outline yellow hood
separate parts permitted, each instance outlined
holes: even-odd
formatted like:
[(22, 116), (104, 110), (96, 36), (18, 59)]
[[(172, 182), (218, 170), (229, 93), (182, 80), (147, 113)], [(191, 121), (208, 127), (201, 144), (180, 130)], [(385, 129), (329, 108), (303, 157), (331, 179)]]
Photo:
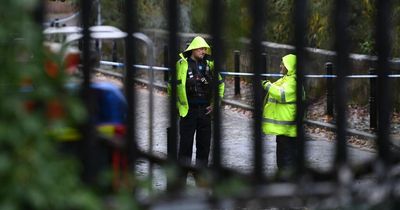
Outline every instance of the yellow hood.
[(285, 66), (288, 71), (287, 75), (295, 75), (296, 73), (296, 66), (297, 60), (296, 56), (292, 54), (289, 54), (287, 55), (282, 58), (282, 62), (284, 66)]
[(194, 49), (202, 48), (206, 48), (206, 54), (211, 55), (211, 49), (209, 45), (207, 43), (202, 37), (198, 36), (196, 37), (195, 37), (187, 48), (184, 52), (185, 53)]

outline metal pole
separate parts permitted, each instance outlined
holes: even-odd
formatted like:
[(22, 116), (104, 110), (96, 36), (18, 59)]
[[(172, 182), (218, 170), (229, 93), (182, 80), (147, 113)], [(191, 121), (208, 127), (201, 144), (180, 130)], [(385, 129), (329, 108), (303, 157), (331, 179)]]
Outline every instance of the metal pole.
[[(209, 11), (211, 14), (209, 21), (211, 22), (211, 32), (212, 38), (214, 66), (213, 75), (212, 90), (213, 94), (213, 121), (212, 125), (213, 137), (213, 160), (212, 167), (219, 173), (222, 165), (221, 150), (221, 117), (219, 103), (220, 105), (219, 86), (219, 73), (222, 67), (222, 60), (224, 52), (224, 44), (222, 38), (223, 32), (222, 34), (223, 16), (224, 16), (223, 9), (223, 0), (213, 0), (209, 7)], [(215, 179), (217, 183), (224, 178), (219, 174), (218, 174)]]
[[(267, 52), (266, 54), (265, 52), (261, 54), (262, 60), (262, 72), (265, 72), (263, 73), (268, 74), (267, 61)], [(267, 93), (264, 89), (262, 92), (262, 98), (266, 98), (265, 97)], [(265, 105), (263, 104), (262, 104), (263, 106)]]
[(81, 0), (81, 9), (82, 13), (81, 20), (83, 27), (82, 49), (82, 53), (83, 61), (82, 59), (83, 83), (81, 89), (81, 96), (84, 103), (89, 117), (85, 122), (81, 129), (82, 129), (83, 138), (82, 139), (82, 152), (81, 156), (83, 164), (83, 180), (88, 183), (95, 184), (95, 175), (96, 167), (95, 154), (94, 147), (95, 149), (94, 128), (92, 122), (90, 118), (93, 114), (93, 102), (94, 104), (93, 94), (90, 94), (91, 74), (92, 62), (90, 62), (90, 34), (89, 30), (90, 24), (89, 20), (90, 14), (90, 1)]
[[(350, 71), (348, 59), (349, 51), (349, 42), (347, 34), (349, 3), (345, 0), (336, 0), (335, 25), (335, 49), (337, 53), (336, 62), (336, 67), (335, 67), (337, 74), (336, 84), (341, 84), (339, 85), (335, 85), (335, 91), (336, 95), (335, 100), (335, 105), (337, 116), (336, 127), (337, 125), (337, 140), (335, 162), (336, 167), (340, 168), (346, 164), (347, 158), (347, 145), (346, 141), (347, 135), (346, 128), (347, 130), (347, 118), (346, 116), (347, 112), (346, 108), (347, 103), (346, 76), (350, 74), (349, 69)], [(337, 175), (340, 176), (340, 170)]]
[[(97, 25), (102, 25), (101, 10), (101, 0), (97, 0)], [(98, 47), (97, 45), (99, 54), (100, 61), (102, 58), (102, 52), (101, 54), (102, 48), (102, 43), (101, 39), (97, 39), (99, 40), (96, 40)]]
[(251, 31), (251, 46), (253, 50), (252, 57), (254, 75), (252, 80), (253, 86), (254, 108), (253, 139), (254, 157), (254, 163), (253, 174), (256, 183), (261, 183), (264, 178), (264, 170), (263, 145), (261, 129), (262, 119), (262, 98), (261, 75), (262, 62), (261, 55), (262, 48), (261, 46), (261, 42), (264, 36), (262, 36), (264, 27), (264, 20), (265, 14), (264, 5), (265, 1), (260, 0), (252, 1), (251, 8), (253, 21), (253, 25)]
[[(170, 133), (167, 144), (167, 155), (169, 160), (174, 163), (177, 163), (177, 148), (178, 144), (177, 137), (178, 130), (177, 123), (177, 115), (178, 115), (176, 107), (177, 97), (177, 82), (176, 67), (175, 63), (178, 58), (178, 43), (179, 43), (177, 34), (178, 30), (178, 4), (177, 0), (169, 0), (168, 3), (168, 20), (169, 40), (168, 44), (171, 56), (169, 56), (169, 63), (171, 78), (171, 86), (170, 109)], [(175, 191), (179, 187), (179, 183), (173, 181), (174, 177), (167, 177), (167, 191)]]
[[(239, 73), (240, 71), (240, 51), (236, 50), (234, 52), (234, 68), (236, 73)], [(235, 76), (234, 79), (234, 91), (235, 95), (240, 95), (240, 76)]]
[[(334, 102), (333, 97), (334, 99), (333, 86), (333, 78), (331, 77), (327, 77), (326, 80), (327, 90), (326, 94), (327, 100), (326, 108), (327, 106), (326, 114), (329, 116), (333, 117)], [(328, 61), (325, 65), (326, 73), (328, 75), (333, 75), (333, 63), (329, 62)]]
[[(166, 44), (164, 47), (164, 67), (168, 67), (169, 65), (169, 60), (168, 47)], [(164, 71), (164, 81), (168, 81), (169, 77), (169, 71)]]
[(262, 67), (263, 71), (261, 72), (268, 73), (267, 64), (267, 52), (266, 54), (265, 52), (261, 54), (262, 60)]
[[(154, 43), (149, 37), (142, 33), (137, 32), (133, 34), (135, 38), (142, 41), (146, 44), (148, 51), (147, 60), (149, 67), (150, 67), (148, 72), (149, 80), (149, 101), (148, 107), (149, 117), (148, 131), (149, 139), (149, 149), (148, 153), (153, 156), (154, 138), (153, 130), (154, 124), (154, 92), (153, 94), (154, 86), (154, 72), (153, 68), (155, 61), (155, 56)], [(149, 181), (152, 182), (153, 178), (153, 162), (150, 161), (149, 166)], [(152, 191), (152, 184), (150, 188)]]
[[(117, 62), (118, 60), (117, 44), (116, 40), (113, 41), (112, 52), (112, 60), (113, 62)], [(111, 68), (116, 69), (117, 67), (115, 65)]]
[(290, 177), (291, 178), (300, 178), (305, 172), (305, 151), (305, 138), (303, 124), (304, 113), (305, 107), (303, 99), (304, 77), (304, 73), (305, 49), (305, 45), (306, 43), (305, 38), (307, 21), (307, 17), (306, 13), (307, 9), (307, 0), (295, 0), (295, 13), (294, 17), (293, 22), (295, 26), (295, 43), (297, 60), (296, 71), (296, 119), (297, 143), (296, 154), (297, 158), (296, 167), (296, 176)]
[(135, 165), (137, 157), (138, 152), (137, 143), (135, 137), (135, 103), (136, 95), (134, 89), (134, 69), (133, 65), (135, 62), (135, 51), (134, 53), (135, 45), (133, 34), (133, 32), (136, 31), (136, 14), (137, 16), (136, 7), (136, 1), (126, 0), (125, 3), (125, 23), (126, 31), (128, 35), (125, 39), (125, 47), (126, 51), (125, 58), (126, 65), (125, 66), (126, 75), (124, 83), (126, 96), (128, 107), (126, 123), (126, 146), (124, 151), (127, 155), (128, 159), (128, 165), (131, 172), (134, 173), (135, 171)]
[[(377, 82), (376, 78), (372, 77), (370, 79), (370, 95), (369, 99), (370, 113), (370, 129), (371, 129), (375, 130), (377, 127), (377, 110), (376, 91), (376, 82)], [(370, 68), (369, 70), (369, 74), (371, 75), (375, 75), (375, 70), (374, 68)]]
[(379, 158), (386, 164), (389, 164), (391, 157), (389, 148), (390, 134), (390, 117), (392, 109), (392, 98), (390, 94), (392, 92), (390, 81), (388, 77), (389, 73), (390, 75), (388, 58), (389, 60), (391, 46), (390, 37), (390, 18), (392, 14), (391, 7), (392, 9), (392, 1), (388, 0), (376, 0), (377, 5), (376, 26), (376, 43), (378, 58), (377, 67), (378, 79), (377, 90), (379, 94), (378, 97), (378, 140), (377, 142)]

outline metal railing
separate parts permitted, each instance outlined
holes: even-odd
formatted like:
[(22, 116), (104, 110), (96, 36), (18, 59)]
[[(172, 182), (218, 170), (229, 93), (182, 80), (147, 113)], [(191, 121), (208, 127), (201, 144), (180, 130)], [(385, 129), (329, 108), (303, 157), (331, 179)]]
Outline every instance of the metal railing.
[[(254, 103), (253, 135), (249, 137), (253, 142), (253, 157), (254, 167), (251, 175), (245, 174), (222, 167), (221, 161), (221, 114), (218, 105), (218, 94), (214, 94), (213, 131), (213, 162), (208, 170), (211, 177), (211, 189), (216, 189), (219, 184), (232, 178), (242, 181), (246, 186), (241, 193), (222, 198), (213, 193), (205, 197), (198, 198), (194, 197), (179, 196), (184, 189), (177, 180), (168, 177), (166, 195), (169, 202), (162, 203), (158, 200), (148, 208), (172, 205), (177, 200), (192, 206), (199, 202), (206, 207), (222, 207), (226, 201), (239, 203), (245, 201), (256, 200), (267, 205), (292, 206), (307, 204), (320, 204), (335, 208), (352, 204), (357, 205), (365, 201), (371, 205), (390, 203), (395, 208), (399, 206), (399, 178), (398, 159), (394, 159), (389, 147), (390, 116), (392, 105), (389, 93), (391, 88), (389, 80), (388, 64), (389, 46), (389, 29), (390, 1), (384, 0), (377, 1), (378, 10), (376, 27), (378, 60), (377, 75), (352, 75), (346, 71), (349, 64), (348, 40), (346, 40), (346, 26), (348, 22), (348, 6), (345, 0), (335, 0), (335, 20), (336, 36), (335, 47), (337, 54), (336, 61), (336, 74), (318, 75), (309, 75), (310, 78), (335, 78), (340, 85), (335, 86), (336, 97), (329, 103), (335, 105), (337, 114), (336, 126), (337, 130), (335, 166), (332, 170), (324, 173), (307, 168), (305, 158), (306, 152), (305, 137), (303, 126), (304, 102), (297, 100), (297, 118), (298, 148), (301, 155), (297, 162), (296, 174), (288, 182), (277, 179), (268, 179), (263, 173), (263, 159), (261, 127), (262, 93), (260, 82), (262, 76), (278, 76), (273, 74), (262, 74), (261, 70), (264, 66), (261, 54), (262, 30), (264, 24), (262, 5), (266, 2), (261, 0), (251, 1), (252, 17), (255, 21), (252, 28), (251, 44), (253, 51), (252, 73), (228, 72), (219, 72), (221, 68), (220, 58), (223, 54), (224, 43), (220, 26), (222, 22), (222, 0), (213, 0), (210, 5), (211, 29), (216, 73), (235, 76), (252, 76)], [(185, 168), (196, 171), (200, 169), (193, 166), (180, 164), (177, 160), (178, 134), (176, 105), (177, 100), (176, 89), (177, 84), (175, 66), (178, 53), (178, 1), (170, 0), (167, 5), (169, 38), (168, 43), (168, 62), (172, 90), (169, 105), (170, 127), (167, 142), (167, 158), (163, 159), (152, 155), (151, 152), (140, 151), (137, 147), (134, 115), (136, 95), (133, 86), (134, 70), (139, 67), (148, 68), (135, 63), (135, 36), (125, 36), (125, 65), (114, 62), (101, 62), (105, 64), (114, 64), (126, 68), (124, 85), (128, 108), (126, 125), (127, 131), (125, 153), (132, 173), (135, 173), (135, 164), (137, 159), (145, 159), (155, 164), (176, 166), (176, 171)], [(378, 155), (377, 159), (361, 168), (351, 168), (348, 163), (348, 155), (346, 149), (346, 100), (346, 78), (369, 78), (377, 81), (377, 91), (380, 93), (377, 106), (378, 113), (377, 140)], [(298, 59), (297, 68), (297, 98), (302, 98), (301, 94), (304, 81), (308, 76), (304, 75), (305, 51), (306, 0), (297, 0), (294, 5), (295, 51)], [(89, 62), (90, 40), (90, 1), (81, 1), (83, 73), (82, 96), (90, 115), (90, 106), (93, 100), (88, 91), (92, 69)], [(84, 132), (85, 165), (89, 167), (96, 163), (92, 152), (93, 138), (93, 125), (87, 121)], [(125, 0), (125, 26), (127, 35), (137, 31), (135, 1)], [(154, 70), (168, 70), (164, 67), (153, 67), (153, 61), (149, 59), (151, 75)], [(214, 84), (213, 91), (218, 93), (218, 87)], [(90, 182), (90, 177), (86, 173), (85, 180)], [(367, 175), (373, 179), (360, 179)], [(374, 193), (364, 193), (367, 189)], [(154, 108), (150, 105), (150, 114)]]

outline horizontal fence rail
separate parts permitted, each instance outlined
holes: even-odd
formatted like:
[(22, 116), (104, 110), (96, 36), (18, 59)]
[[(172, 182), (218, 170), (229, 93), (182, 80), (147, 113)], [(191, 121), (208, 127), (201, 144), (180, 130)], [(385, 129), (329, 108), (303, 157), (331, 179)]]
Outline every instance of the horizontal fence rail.
[(57, 18), (51, 21), (44, 23), (43, 22), (43, 26), (49, 27), (50, 25), (50, 27), (54, 26), (56, 27), (63, 26), (59, 24), (63, 24), (71, 20), (78, 18), (80, 14), (80, 12), (77, 12), (69, 16), (61, 18)]

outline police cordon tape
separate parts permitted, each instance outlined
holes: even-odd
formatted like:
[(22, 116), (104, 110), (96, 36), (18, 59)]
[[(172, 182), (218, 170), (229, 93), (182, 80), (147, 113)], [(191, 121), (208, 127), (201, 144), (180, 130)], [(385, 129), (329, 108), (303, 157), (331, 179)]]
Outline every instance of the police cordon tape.
[[(346, 129), (349, 135), (368, 140), (377, 140), (377, 135), (366, 132), (353, 129)], [(225, 99), (221, 99), (222, 103), (232, 106), (251, 111), (254, 111), (254, 107), (252, 106), (236, 100)], [(305, 119), (304, 122), (312, 126), (319, 127), (325, 129), (334, 131), (337, 129), (335, 124), (328, 123), (307, 119)], [(160, 82), (154, 81), (153, 84), (148, 80), (139, 78), (135, 78), (135, 82), (143, 84), (148, 86), (152, 84), (155, 88), (160, 89), (158, 90), (166, 91), (167, 89), (165, 82)], [(95, 71), (103, 74), (121, 79), (124, 77), (123, 74), (108, 71), (108, 70), (99, 69), (95, 69)], [(400, 139), (394, 139), (394, 140), (390, 142), (391, 148), (397, 150), (395, 151), (400, 151)], [(161, 67), (164, 68), (166, 67)]]
[[(148, 70), (152, 69), (156, 71), (167, 71), (171, 70), (167, 67), (152, 66), (136, 64), (134, 66), (135, 68)], [(235, 72), (228, 72), (224, 71), (219, 73), (222, 75), (227, 76), (253, 76), (254, 74), (255, 73)], [(107, 61), (100, 61), (100, 64), (105, 65), (109, 65), (121, 68), (125, 66), (123, 63)], [(371, 78), (378, 78), (378, 75), (374, 75), (370, 74), (372, 75), (349, 75), (345, 77), (348, 78), (360, 78), (364, 79)], [(310, 74), (308, 75), (304, 75), (304, 77), (309, 78), (337, 78), (337, 75), (314, 75)], [(260, 74), (260, 76), (271, 77), (280, 77), (283, 75), (281, 74)], [(392, 74), (390, 75), (386, 75), (390, 78), (400, 78), (400, 74)]]

